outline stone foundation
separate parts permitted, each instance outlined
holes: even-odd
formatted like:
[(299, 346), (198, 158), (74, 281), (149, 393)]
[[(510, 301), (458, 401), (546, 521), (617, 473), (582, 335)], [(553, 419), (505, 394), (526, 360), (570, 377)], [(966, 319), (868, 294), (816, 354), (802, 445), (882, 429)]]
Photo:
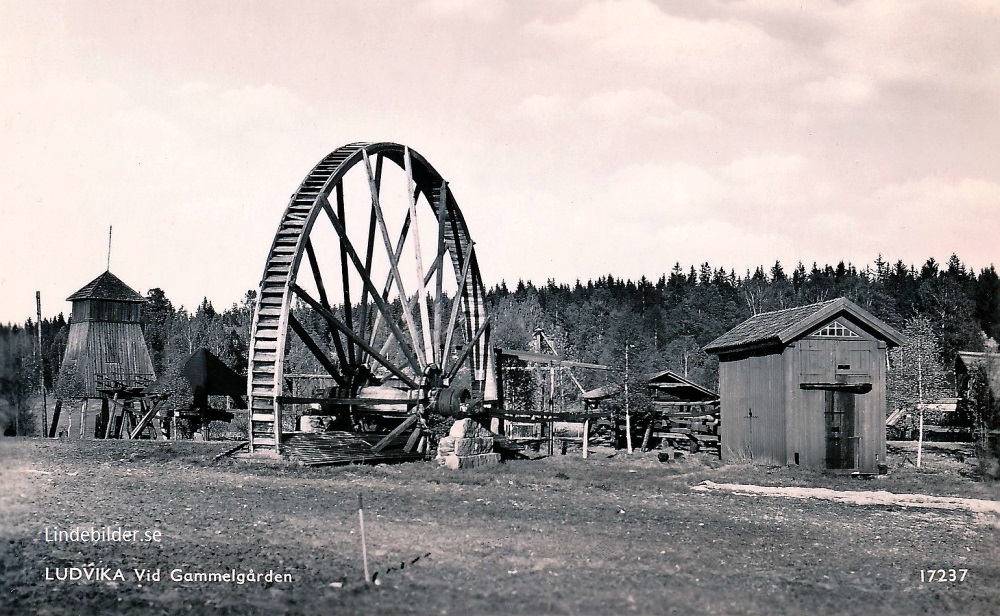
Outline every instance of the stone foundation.
[(488, 453), (468, 456), (459, 456), (452, 454), (447, 455), (443, 459), (444, 466), (453, 470), (500, 464), (500, 454), (496, 453)]
[(450, 431), (449, 436), (441, 438), (438, 445), (437, 459), (440, 464), (452, 469), (472, 468), (500, 463), (500, 455), (493, 452), (494, 442), (491, 432), (471, 419), (463, 419), (455, 422)]

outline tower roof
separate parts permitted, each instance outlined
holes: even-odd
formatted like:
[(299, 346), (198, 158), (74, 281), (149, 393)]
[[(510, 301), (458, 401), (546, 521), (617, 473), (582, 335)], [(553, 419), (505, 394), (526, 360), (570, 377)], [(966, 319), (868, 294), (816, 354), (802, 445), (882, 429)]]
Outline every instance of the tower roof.
[(93, 299), (99, 299), (113, 301), (143, 303), (147, 300), (109, 271), (106, 271), (79, 290), (68, 297), (66, 301), (73, 301)]

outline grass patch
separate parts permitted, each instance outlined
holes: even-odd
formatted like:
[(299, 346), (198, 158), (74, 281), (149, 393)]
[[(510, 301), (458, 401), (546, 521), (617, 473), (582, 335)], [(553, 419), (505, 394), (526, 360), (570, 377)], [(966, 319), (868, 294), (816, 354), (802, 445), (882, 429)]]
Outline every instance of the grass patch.
[[(1000, 565), (995, 554), (1000, 528), (995, 519), (957, 512), (854, 506), (828, 502), (696, 492), (689, 488), (702, 481), (903, 492), (1000, 499), (994, 483), (972, 481), (960, 472), (975, 461), (929, 449), (923, 470), (896, 462), (889, 476), (866, 481), (804, 469), (727, 465), (696, 456), (664, 465), (652, 454), (606, 458), (554, 457), (456, 473), (430, 463), (312, 468), (209, 460), (227, 444), (59, 441), (0, 439), (0, 613), (257, 614), (537, 614), (682, 613), (838, 614), (876, 611), (883, 614), (987, 612), (1000, 602)], [(45, 567), (88, 565), (197, 570), (274, 570), (292, 574), (291, 584), (134, 583), (74, 583), (45, 581)], [(105, 544), (51, 545), (41, 539), (45, 526), (104, 524), (161, 529), (165, 540), (159, 545)], [(356, 508), (358, 491), (365, 495), (367, 536), (372, 570), (384, 571), (379, 587), (363, 587)], [(921, 584), (919, 571), (930, 568), (969, 568), (965, 583)], [(399, 564), (430, 553), (406, 568)]]

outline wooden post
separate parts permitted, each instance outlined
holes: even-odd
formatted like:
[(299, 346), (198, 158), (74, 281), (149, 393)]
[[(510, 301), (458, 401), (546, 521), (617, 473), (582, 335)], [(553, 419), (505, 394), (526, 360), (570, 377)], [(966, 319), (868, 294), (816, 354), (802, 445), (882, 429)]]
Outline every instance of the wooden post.
[(590, 419), (588, 418), (584, 420), (583, 437), (582, 449), (583, 451), (583, 458), (586, 459), (589, 457), (589, 437)]
[(48, 435), (47, 398), (47, 392), (45, 387), (44, 374), (44, 356), (42, 342), (42, 329), (41, 322), (42, 322), (41, 311), (40, 292), (36, 290), (36, 322), (38, 346), (39, 368), (39, 385), (42, 395), (42, 416), (43, 436)]
[(627, 452), (629, 455), (633, 454), (632, 436), (631, 427), (631, 421), (629, 405), (629, 373), (628, 350), (630, 345), (626, 342), (625, 355), (625, 381), (624, 385), (625, 401), (626, 436)]
[(644, 452), (648, 450), (649, 443), (651, 436), (654, 420), (653, 418), (650, 418), (649, 422), (647, 425), (641, 447), (641, 451)]
[(104, 432), (103, 439), (110, 439), (113, 435), (113, 429), (116, 417), (118, 413), (117, 394), (116, 392), (110, 401), (105, 399), (102, 404), (109, 405), (108, 420)]
[(364, 523), (363, 506), (363, 500), (362, 495), (359, 491), (358, 498), (358, 510), (360, 526), (364, 574), (366, 584), (371, 584), (371, 577), (369, 571)]
[(98, 429), (103, 428), (103, 438), (108, 438), (108, 427), (111, 421), (111, 415), (109, 406), (109, 402), (107, 398), (102, 398), (101, 405), (100, 422), (104, 422), (102, 426), (99, 422)]
[[(57, 398), (56, 401), (53, 413), (52, 423), (49, 430), (48, 435), (50, 438), (56, 436), (58, 432), (58, 427), (61, 411), (62, 402), (61, 398)], [(70, 412), (70, 419), (72, 415)]]
[(79, 438), (82, 439), (84, 438), (85, 430), (88, 401), (85, 397), (81, 403), (80, 414), (80, 419)]
[(917, 456), (916, 464), (917, 468), (921, 468), (922, 458), (922, 454), (924, 427), (923, 383), (922, 374), (922, 357), (918, 350), (918, 375), (918, 394), (919, 422), (918, 433)]

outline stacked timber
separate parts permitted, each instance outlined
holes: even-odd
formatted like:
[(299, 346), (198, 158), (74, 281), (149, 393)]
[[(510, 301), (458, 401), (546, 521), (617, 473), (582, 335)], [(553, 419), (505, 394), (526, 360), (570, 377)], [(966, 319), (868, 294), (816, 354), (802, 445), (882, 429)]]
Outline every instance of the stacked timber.
[(451, 469), (472, 468), (500, 463), (500, 454), (494, 451), (494, 439), (491, 432), (473, 420), (468, 418), (455, 421), (448, 436), (440, 439), (438, 446), (437, 460), (441, 464)]

